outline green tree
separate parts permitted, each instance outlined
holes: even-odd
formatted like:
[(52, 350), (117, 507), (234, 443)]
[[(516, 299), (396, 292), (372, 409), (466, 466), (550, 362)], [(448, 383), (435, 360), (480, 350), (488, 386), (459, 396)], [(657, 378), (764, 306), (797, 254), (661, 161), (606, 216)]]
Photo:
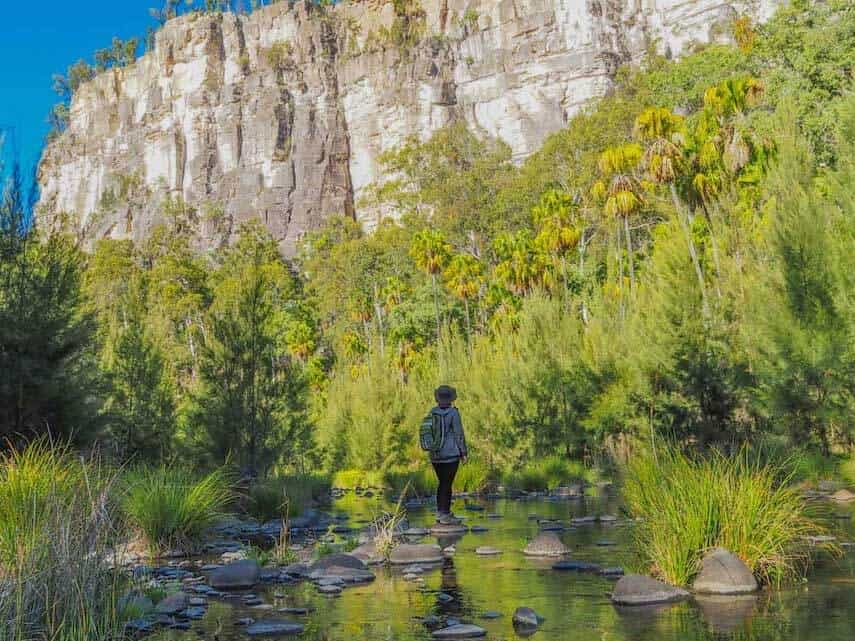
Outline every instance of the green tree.
[(410, 250), (410, 254), (418, 268), (430, 276), (433, 285), (437, 342), (441, 335), (441, 319), (439, 297), (438, 277), (446, 267), (451, 256), (452, 248), (446, 241), (441, 231), (424, 229), (414, 235)]

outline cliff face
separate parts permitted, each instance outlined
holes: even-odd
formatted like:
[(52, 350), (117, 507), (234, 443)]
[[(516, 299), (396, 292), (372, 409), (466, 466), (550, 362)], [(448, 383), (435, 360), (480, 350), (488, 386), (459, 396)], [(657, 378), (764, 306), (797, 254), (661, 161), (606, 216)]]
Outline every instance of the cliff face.
[(164, 201), (180, 197), (197, 211), (203, 247), (226, 241), (239, 222), (259, 216), (289, 254), (302, 234), (336, 212), (353, 215), (371, 225), (372, 213), (356, 207), (367, 185), (379, 178), (378, 156), (414, 134), (424, 138), (452, 121), (463, 120), (474, 130), (505, 140), (518, 160), (537, 149), (547, 135), (561, 128), (586, 101), (606, 90), (617, 65), (640, 57), (652, 41), (677, 56), (692, 41), (710, 41), (737, 12), (765, 20), (777, 0), (455, 0), (365, 0), (323, 10), (306, 3), (280, 2), (247, 15), (193, 14), (170, 21), (157, 35), (156, 48), (129, 67), (105, 72), (79, 89), (74, 97), (68, 129), (44, 150), (39, 177), (42, 195), (37, 212), (43, 226), (67, 217), (87, 240), (105, 237), (142, 239), (167, 215)]

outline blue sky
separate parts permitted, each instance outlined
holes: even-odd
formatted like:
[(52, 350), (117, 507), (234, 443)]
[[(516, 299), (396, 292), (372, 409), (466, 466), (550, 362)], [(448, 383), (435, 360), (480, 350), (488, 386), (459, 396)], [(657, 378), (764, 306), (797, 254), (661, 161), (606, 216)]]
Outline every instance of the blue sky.
[(37, 160), (48, 128), (46, 117), (50, 107), (58, 100), (52, 89), (52, 73), (64, 72), (69, 65), (82, 57), (91, 62), (94, 50), (108, 46), (114, 35), (124, 39), (136, 36), (143, 37), (147, 28), (154, 24), (148, 13), (149, 7), (157, 5), (158, 0), (89, 0), (85, 2), (62, 0), (8, 0), (4, 5), (0, 27), (0, 126), (7, 133), (3, 152), (6, 161), (16, 153), (27, 172)]

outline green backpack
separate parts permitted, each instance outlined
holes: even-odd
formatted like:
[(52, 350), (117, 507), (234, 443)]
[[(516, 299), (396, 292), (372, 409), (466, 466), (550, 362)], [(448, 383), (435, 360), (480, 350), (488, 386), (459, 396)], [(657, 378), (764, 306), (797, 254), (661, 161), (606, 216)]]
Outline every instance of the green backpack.
[(445, 429), (442, 415), (433, 410), (426, 415), (421, 424), (420, 431), (420, 445), (423, 450), (432, 453), (439, 452), (443, 446), (445, 438)]

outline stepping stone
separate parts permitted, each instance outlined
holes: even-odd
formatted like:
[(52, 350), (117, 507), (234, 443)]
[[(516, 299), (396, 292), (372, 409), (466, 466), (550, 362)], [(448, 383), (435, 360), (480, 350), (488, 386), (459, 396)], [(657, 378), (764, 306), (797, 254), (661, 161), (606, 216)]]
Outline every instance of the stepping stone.
[(420, 537), (425, 536), (429, 534), (429, 530), (425, 528), (410, 528), (402, 533), (406, 536), (413, 537)]
[(482, 613), (481, 618), (487, 620), (492, 620), (497, 619), (502, 617), (502, 614), (499, 612), (490, 610)]
[(538, 524), (541, 531), (560, 531), (564, 530), (564, 525), (559, 522), (543, 521)]
[(847, 489), (840, 489), (829, 497), (831, 500), (842, 503), (847, 503), (855, 500), (855, 493)]
[(159, 602), (155, 608), (155, 613), (162, 615), (174, 615), (185, 610), (188, 606), (188, 596), (183, 593), (179, 593), (168, 596)]
[(584, 516), (580, 517), (573, 517), (570, 521), (572, 525), (586, 525), (594, 523), (599, 519), (595, 516)]
[(348, 554), (331, 554), (321, 558), (309, 567), (309, 573), (319, 570), (325, 570), (332, 567), (349, 568), (360, 570), (365, 570), (366, 566), (364, 562), (354, 555)]
[(281, 608), (277, 612), (299, 616), (307, 616), (310, 612), (309, 608), (295, 607), (287, 607)]
[(181, 613), (181, 617), (182, 616), (189, 619), (201, 619), (205, 616), (206, 612), (206, 608), (199, 606), (195, 606), (188, 608)]
[(320, 594), (329, 595), (339, 595), (342, 591), (342, 587), (338, 585), (319, 585), (316, 589)]
[(564, 571), (573, 571), (580, 572), (599, 573), (600, 571), (600, 566), (595, 564), (581, 561), (567, 560), (556, 563), (552, 567), (553, 570)]
[(476, 554), (482, 556), (493, 556), (502, 554), (502, 550), (494, 547), (488, 546), (482, 546), (475, 549)]
[(599, 572), (600, 575), (607, 578), (619, 577), (624, 575), (624, 568), (617, 566), (609, 567), (601, 568)]
[(758, 589), (757, 581), (750, 570), (740, 558), (724, 548), (717, 548), (704, 555), (701, 569), (693, 584), (693, 589), (699, 593), (724, 595), (753, 593)]
[(444, 536), (460, 534), (467, 532), (467, 527), (461, 524), (451, 525), (436, 524), (431, 527), (430, 534), (437, 536)]
[(464, 506), (464, 509), (468, 511), (479, 512), (484, 511), (485, 508), (483, 506), (476, 504), (468, 504)]
[(600, 515), (598, 518), (599, 521), (603, 523), (612, 523), (617, 521), (619, 517), (612, 515)]
[(433, 632), (432, 637), (436, 639), (457, 639), (480, 638), (486, 636), (486, 630), (478, 626), (470, 624), (457, 624)]
[(450, 603), (454, 601), (454, 597), (444, 592), (437, 593), (437, 600), (443, 603)]
[(616, 544), (615, 542), (606, 540), (596, 541), (596, 545), (602, 547), (606, 547), (615, 546)]
[(569, 549), (558, 537), (554, 532), (541, 532), (529, 543), (523, 551), (525, 555), (535, 557), (556, 557), (563, 556), (569, 553)]
[(246, 632), (249, 636), (256, 637), (278, 636), (299, 634), (303, 632), (304, 628), (302, 624), (292, 622), (271, 620), (263, 620), (251, 624), (247, 627)]
[(616, 605), (633, 606), (650, 605), (654, 604), (674, 602), (686, 599), (690, 596), (687, 591), (643, 575), (626, 575), (617, 582), (612, 592), (611, 599)]
[(515, 626), (532, 629), (537, 627), (543, 619), (533, 609), (526, 607), (518, 607), (513, 614), (512, 621)]
[(403, 565), (440, 563), (443, 559), (442, 550), (438, 545), (426, 544), (403, 544), (395, 547), (390, 556), (390, 562), (394, 565)]
[(489, 531), (487, 527), (482, 526), (474, 525), (469, 528), (470, 533), (485, 533)]
[(260, 574), (260, 568), (257, 562), (252, 560), (240, 560), (218, 568), (211, 572), (209, 579), (209, 585), (213, 588), (219, 590), (231, 590), (252, 588), (259, 580)]
[(495, 513), (491, 513), (486, 515), (486, 518), (495, 520), (503, 518), (501, 514)]

